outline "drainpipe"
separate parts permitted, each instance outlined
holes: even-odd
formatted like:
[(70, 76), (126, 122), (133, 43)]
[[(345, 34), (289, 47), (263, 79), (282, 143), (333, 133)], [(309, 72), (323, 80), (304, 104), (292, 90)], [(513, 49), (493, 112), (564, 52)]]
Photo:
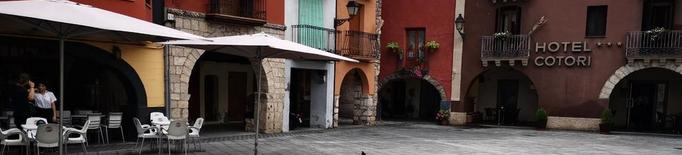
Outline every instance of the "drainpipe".
[(164, 109), (167, 116), (171, 115), (170, 114), (170, 81), (169, 76), (170, 78), (169, 71), (169, 56), (170, 50), (168, 46), (164, 46), (163, 54), (164, 56), (164, 86), (165, 84), (164, 91), (164, 102)]

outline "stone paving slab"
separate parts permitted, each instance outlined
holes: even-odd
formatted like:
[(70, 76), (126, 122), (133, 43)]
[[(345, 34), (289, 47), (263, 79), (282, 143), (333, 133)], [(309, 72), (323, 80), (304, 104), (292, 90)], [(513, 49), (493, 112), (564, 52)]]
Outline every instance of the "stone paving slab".
[[(608, 135), (586, 132), (562, 131), (540, 131), (529, 129), (492, 128), (465, 128), (418, 123), (411, 123), (406, 125), (384, 126), (326, 130), (301, 134), (291, 134), (259, 139), (259, 154), (271, 155), (340, 154), (338, 155), (359, 154), (363, 151), (369, 155), (378, 154), (404, 154), (408, 155), (417, 154), (556, 154), (597, 154), (668, 155), (682, 155), (682, 139), (678, 136), (649, 136), (616, 134)], [(252, 154), (253, 139), (236, 139), (203, 143), (203, 151), (192, 150), (190, 154), (213, 155), (233, 155)], [(132, 149), (101, 151), (97, 154), (136, 154)], [(158, 154), (149, 151), (144, 154)]]

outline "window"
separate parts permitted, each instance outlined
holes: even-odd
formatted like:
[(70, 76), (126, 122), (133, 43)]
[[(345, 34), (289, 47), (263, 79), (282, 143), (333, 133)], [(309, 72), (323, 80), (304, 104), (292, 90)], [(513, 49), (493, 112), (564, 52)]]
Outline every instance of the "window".
[(521, 11), (521, 8), (517, 6), (506, 6), (508, 7), (503, 7), (498, 9), (497, 11), (496, 24), (496, 32), (509, 32), (513, 34), (520, 34)]
[(607, 12), (608, 8), (605, 4), (601, 6), (588, 6), (587, 10), (586, 33), (585, 35), (589, 37), (594, 36), (605, 36), (606, 32), (607, 16)]
[(413, 29), (407, 29), (406, 32), (407, 30), (408, 43), (407, 58), (412, 59), (416, 58), (418, 53), (420, 55), (423, 50), (424, 45), (425, 41), (425, 29), (423, 28), (415, 28)]
[(644, 2), (643, 14), (642, 23), (642, 31), (650, 30), (655, 28), (662, 27), (667, 29), (671, 29), (673, 24), (674, 6), (674, 0), (649, 0)]

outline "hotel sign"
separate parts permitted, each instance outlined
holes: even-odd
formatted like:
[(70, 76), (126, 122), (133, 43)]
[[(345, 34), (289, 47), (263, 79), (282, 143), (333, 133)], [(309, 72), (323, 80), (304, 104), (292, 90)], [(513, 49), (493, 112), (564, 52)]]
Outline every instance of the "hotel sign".
[(592, 50), (588, 46), (587, 42), (539, 42), (535, 44), (535, 52), (538, 56), (533, 59), (535, 65), (539, 67), (545, 66), (548, 67), (560, 66), (573, 67), (591, 67), (591, 57), (589, 54)]

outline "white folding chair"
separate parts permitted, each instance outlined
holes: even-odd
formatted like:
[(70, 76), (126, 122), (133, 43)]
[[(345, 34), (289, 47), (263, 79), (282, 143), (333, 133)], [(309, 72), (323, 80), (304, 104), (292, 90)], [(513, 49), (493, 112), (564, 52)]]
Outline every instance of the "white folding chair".
[[(87, 154), (87, 150), (86, 146), (87, 142), (86, 136), (87, 138), (87, 131), (89, 127), (91, 122), (87, 120), (81, 129), (71, 128), (65, 128), (64, 132), (65, 139), (64, 143), (67, 144), (81, 144), (82, 150), (84, 154)], [(69, 154), (67, 148), (69, 147), (64, 147), (65, 149), (65, 154)], [(73, 134), (77, 134), (77, 137), (68, 137), (72, 135)]]
[(113, 128), (111, 129), (116, 129), (116, 128), (120, 129), (121, 137), (122, 137), (122, 141), (125, 142), (124, 134), (122, 126), (122, 117), (123, 113), (119, 112), (111, 112), (107, 118), (107, 124), (102, 124), (101, 127), (105, 129), (106, 137), (106, 143), (109, 143), (110, 141), (109, 136), (108, 129)]
[[(88, 115), (88, 117), (87, 121), (91, 122), (90, 123), (87, 129), (88, 130), (97, 130), (98, 138), (98, 143), (102, 144), (105, 141), (104, 138), (101, 126), (100, 127), (101, 120), (101, 116), (100, 114), (92, 113)], [(76, 125), (79, 127), (84, 128), (83, 126), (80, 126)], [(88, 139), (87, 135), (87, 133), (85, 138)], [(86, 145), (88, 144), (86, 141)]]

